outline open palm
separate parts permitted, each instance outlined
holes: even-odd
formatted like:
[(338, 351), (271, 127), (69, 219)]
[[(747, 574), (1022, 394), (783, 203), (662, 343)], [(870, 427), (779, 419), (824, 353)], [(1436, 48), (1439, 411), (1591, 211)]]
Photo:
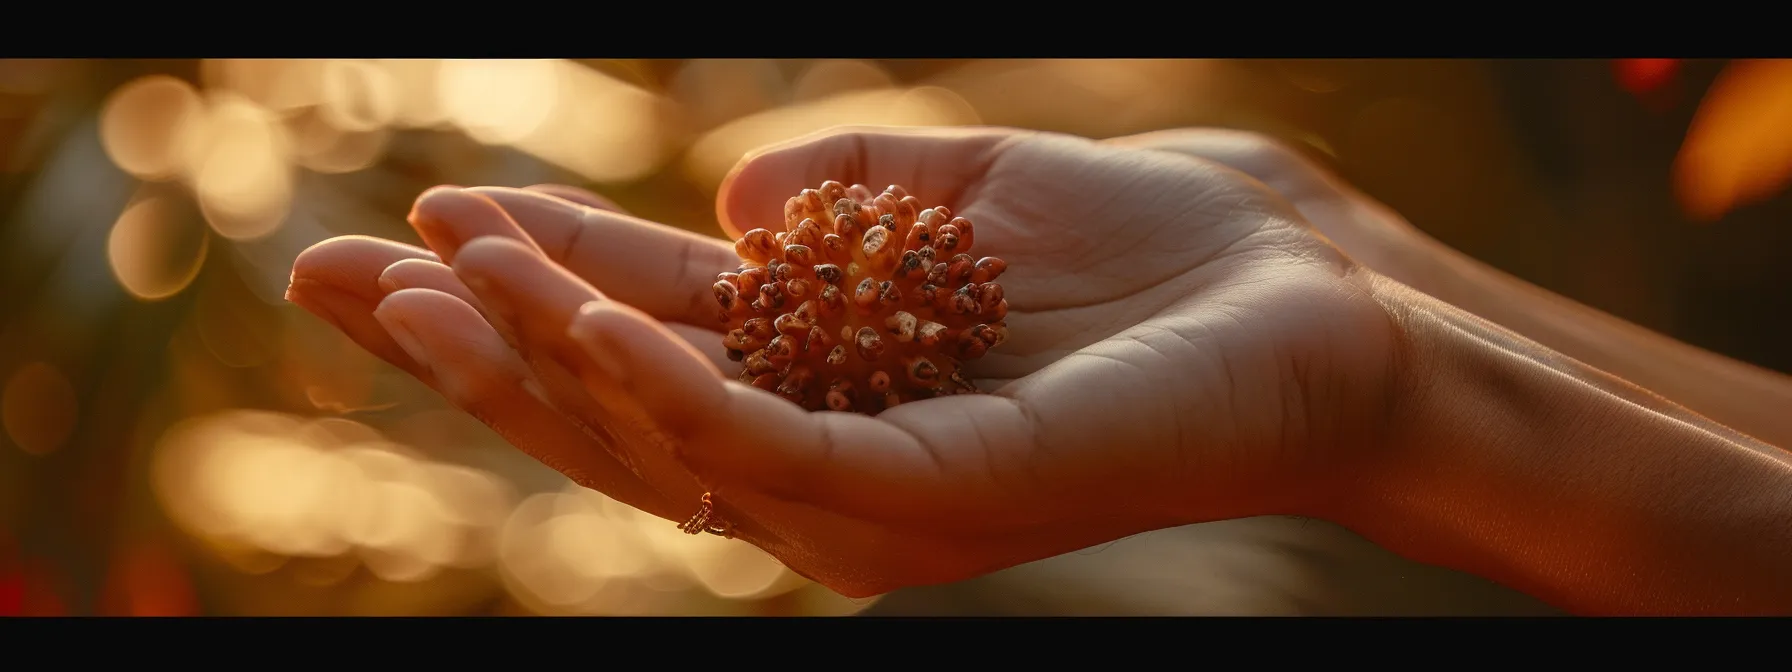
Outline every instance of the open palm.
[[(810, 577), (850, 596), (955, 580), (1152, 529), (1198, 521), (1304, 511), (1339, 482), (1337, 454), (1375, 432), (1391, 334), (1387, 313), (1370, 299), (1350, 263), (1262, 184), (1213, 163), (1047, 134), (977, 129), (950, 131), (843, 130), (766, 151), (743, 163), (723, 188), (717, 210), (728, 233), (781, 228), (784, 199), (824, 180), (905, 187), (927, 206), (943, 205), (977, 223), (976, 250), (1006, 259), (1009, 341), (968, 368), (992, 394), (944, 397), (906, 404), (872, 417), (832, 412), (812, 413), (733, 379), (735, 365), (723, 359), (708, 284), (738, 261), (726, 242), (679, 234), (618, 215), (519, 190), (480, 189), (425, 196), (412, 219), (447, 268), (419, 256), (412, 281), (387, 280), (381, 323), (434, 320), (422, 338), (516, 349), (511, 380), (513, 405), (540, 399), (580, 428), (582, 450), (609, 458), (568, 457), (568, 449), (519, 446), (615, 497), (676, 521), (688, 517), (705, 491), (740, 535)], [(502, 432), (517, 421), (473, 410)], [(435, 354), (421, 378), (444, 370)]]

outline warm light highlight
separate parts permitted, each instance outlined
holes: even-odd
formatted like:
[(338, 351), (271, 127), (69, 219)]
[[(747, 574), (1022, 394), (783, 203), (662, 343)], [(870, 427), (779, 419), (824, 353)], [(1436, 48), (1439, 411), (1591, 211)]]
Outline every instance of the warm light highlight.
[(202, 115), (204, 105), (197, 91), (186, 82), (166, 75), (152, 75), (137, 79), (118, 88), (106, 99), (100, 114), (100, 134), (107, 156), (121, 169), (144, 180), (162, 180), (176, 177), (182, 166), (180, 142), (189, 126)]
[(177, 294), (191, 284), (198, 275), (208, 252), (209, 239), (202, 227), (188, 217), (173, 196), (158, 195), (144, 198), (128, 206), (112, 227), (107, 242), (107, 260), (113, 276), (126, 291), (141, 300), (158, 300)]
[(1674, 166), (1675, 193), (1687, 215), (1700, 222), (1714, 222), (1738, 207), (1769, 198), (1784, 188), (1792, 178), (1792, 127), (1785, 122), (1792, 113), (1792, 60), (1734, 61), (1709, 89), (1691, 125)]

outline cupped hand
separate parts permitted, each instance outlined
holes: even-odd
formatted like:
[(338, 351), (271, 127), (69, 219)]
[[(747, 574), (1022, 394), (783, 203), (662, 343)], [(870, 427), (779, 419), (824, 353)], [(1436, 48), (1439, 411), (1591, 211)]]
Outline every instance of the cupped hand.
[[(759, 153), (739, 166), (719, 195), (718, 214), (731, 236), (753, 228), (781, 229), (784, 200), (823, 181), (903, 186), (926, 205), (944, 205), (977, 224), (975, 254), (1005, 258), (1010, 340), (969, 368), (991, 394), (944, 397), (900, 405), (876, 416), (810, 411), (735, 380), (722, 352), (710, 287), (717, 273), (736, 268), (731, 246), (542, 193), (502, 189), (436, 190), (421, 198), (411, 219), (446, 267), (418, 249), (408, 262), (394, 245), (365, 240), (327, 243), (310, 256), (366, 257), (353, 273), (315, 260), (309, 266), (364, 278), (381, 261), (386, 298), (376, 286), (359, 299), (397, 338), (386, 342), (368, 320), (340, 326), (359, 342), (413, 372), (550, 464), (624, 501), (676, 521), (691, 515), (705, 491), (740, 535), (812, 579), (852, 596), (960, 579), (1163, 526), (1276, 513), (1319, 515), (1349, 488), (1356, 451), (1372, 446), (1386, 414), (1395, 327), (1367, 290), (1364, 274), (1302, 221), (1295, 209), (1258, 181), (1209, 161), (1057, 135), (978, 130), (840, 130)], [(484, 381), (468, 393), (445, 379)], [(501, 416), (498, 403), (531, 409)]]

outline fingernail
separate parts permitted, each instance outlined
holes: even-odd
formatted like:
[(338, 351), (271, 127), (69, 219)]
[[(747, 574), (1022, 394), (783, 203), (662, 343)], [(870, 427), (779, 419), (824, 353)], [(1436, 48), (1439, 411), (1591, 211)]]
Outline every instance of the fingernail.
[(416, 362), (426, 370), (432, 370), (431, 362), (427, 348), (423, 344), (401, 319), (383, 310), (375, 309), (372, 314), (376, 319), (399, 346)]
[(403, 287), (390, 276), (382, 274), (377, 281), (378, 287), (384, 292), (388, 294), (399, 291)]
[(623, 360), (628, 356), (617, 344), (611, 333), (601, 327), (587, 310), (593, 304), (587, 304), (587, 308), (582, 308), (568, 330), (568, 336), (578, 344), (599, 371), (617, 383), (626, 384), (628, 379), (626, 367)]
[(295, 280), (289, 287), (285, 295), (287, 300), (301, 307), (339, 328), (343, 326), (341, 315), (356, 313), (364, 309), (364, 302), (350, 294), (313, 281)]

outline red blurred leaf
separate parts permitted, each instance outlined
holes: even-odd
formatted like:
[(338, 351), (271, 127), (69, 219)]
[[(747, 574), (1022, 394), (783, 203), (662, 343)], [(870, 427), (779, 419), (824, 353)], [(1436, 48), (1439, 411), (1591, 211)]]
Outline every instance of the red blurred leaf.
[(1678, 59), (1652, 58), (1637, 58), (1635, 59), (1615, 59), (1613, 63), (1614, 74), (1620, 86), (1633, 95), (1640, 97), (1658, 90), (1670, 81), (1678, 71), (1680, 63)]

